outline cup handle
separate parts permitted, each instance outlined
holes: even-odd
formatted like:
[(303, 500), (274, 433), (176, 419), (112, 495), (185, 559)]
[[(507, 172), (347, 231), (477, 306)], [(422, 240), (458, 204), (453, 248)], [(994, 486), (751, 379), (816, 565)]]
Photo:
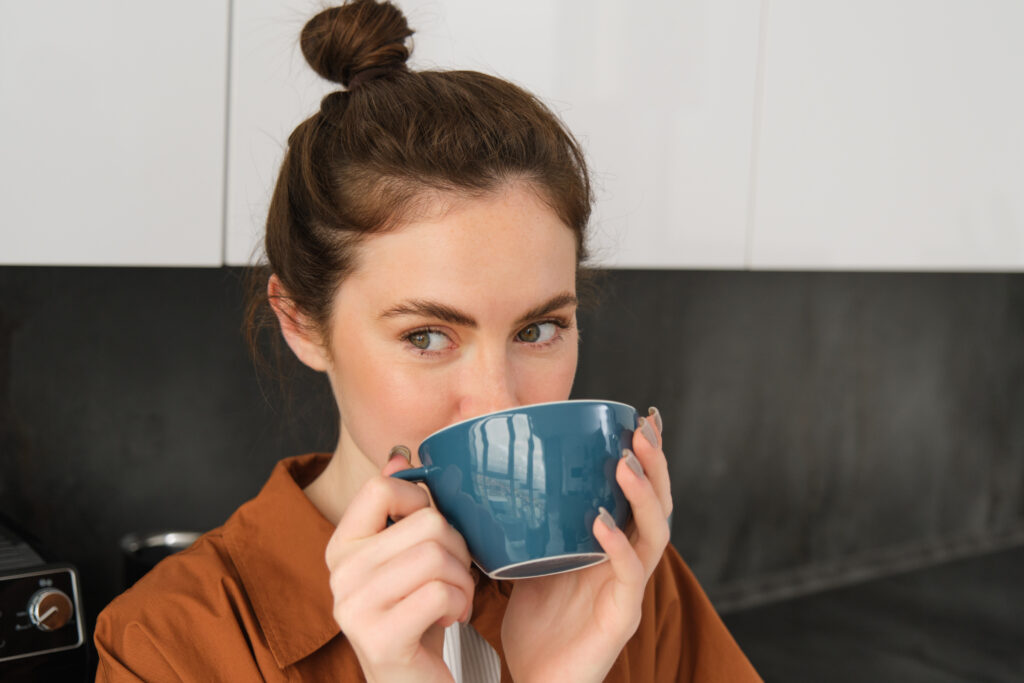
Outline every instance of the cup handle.
[[(396, 472), (390, 475), (393, 478), (416, 483), (425, 483), (428, 467), (417, 467)], [(389, 527), (395, 523), (389, 516), (385, 525)]]
[(390, 476), (394, 478), (406, 481), (415, 482), (425, 482), (428, 468), (426, 466), (397, 471)]

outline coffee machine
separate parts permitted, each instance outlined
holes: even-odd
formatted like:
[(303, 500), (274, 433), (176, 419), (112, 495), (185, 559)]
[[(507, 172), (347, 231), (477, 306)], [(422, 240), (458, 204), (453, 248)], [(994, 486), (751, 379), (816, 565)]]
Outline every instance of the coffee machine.
[(85, 680), (87, 652), (81, 593), (77, 569), (69, 563), (55, 561), (22, 531), (16, 529), (11, 521), (0, 518), (0, 680)]

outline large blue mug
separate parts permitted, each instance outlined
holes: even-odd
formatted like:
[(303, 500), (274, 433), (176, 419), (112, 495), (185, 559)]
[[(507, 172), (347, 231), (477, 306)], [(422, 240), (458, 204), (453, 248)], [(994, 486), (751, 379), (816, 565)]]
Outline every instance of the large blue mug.
[(634, 407), (613, 401), (574, 400), (524, 406), (483, 415), (451, 425), (428, 436), (418, 448), (423, 466), (394, 473), (395, 478), (426, 484), (439, 511), (463, 536), (474, 562), (488, 575), (497, 579), (528, 578), (580, 569), (605, 560), (606, 555), (593, 536), (592, 527), (601, 506), (607, 510), (621, 529), (629, 521), (632, 511), (614, 477), (623, 448), (631, 447), (638, 416)]

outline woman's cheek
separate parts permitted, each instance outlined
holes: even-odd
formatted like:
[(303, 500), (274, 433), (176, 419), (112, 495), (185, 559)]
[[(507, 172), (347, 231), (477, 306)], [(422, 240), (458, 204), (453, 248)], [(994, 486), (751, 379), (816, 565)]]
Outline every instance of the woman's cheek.
[(453, 382), (446, 372), (414, 372), (401, 373), (394, 383), (390, 381), (388, 395), (381, 397), (381, 403), (388, 403), (389, 432), (415, 452), (420, 442), (432, 433), (454, 422), (457, 401), (454, 399)]
[(415, 451), (420, 441), (432, 431), (431, 426), (437, 421), (431, 414), (437, 410), (440, 393), (416, 373), (392, 364), (379, 364), (373, 367), (352, 368), (345, 376), (346, 382), (340, 386), (339, 401), (343, 424), (356, 447), (380, 469), (385, 465), (392, 447), (401, 444)]
[(567, 400), (571, 392), (577, 366), (578, 355), (574, 340), (573, 345), (566, 348), (564, 352), (551, 359), (542, 359), (547, 362), (538, 362), (535, 358), (521, 364), (520, 376), (517, 383), (522, 389), (520, 395), (523, 404), (540, 403)]
[[(364, 375), (363, 390), (355, 395), (365, 399), (350, 407), (349, 429), (358, 447), (380, 467), (384, 465), (391, 448), (397, 444), (407, 445), (415, 453), (420, 443), (432, 433), (466, 417), (462, 413), (465, 394), (475, 383), (463, 375), (472, 369), (455, 364), (445, 366), (398, 363), (378, 366)], [(572, 339), (562, 353), (547, 357), (521, 351), (510, 364), (515, 374), (516, 402), (520, 404), (542, 403), (567, 399), (571, 391), (577, 364), (576, 340)]]

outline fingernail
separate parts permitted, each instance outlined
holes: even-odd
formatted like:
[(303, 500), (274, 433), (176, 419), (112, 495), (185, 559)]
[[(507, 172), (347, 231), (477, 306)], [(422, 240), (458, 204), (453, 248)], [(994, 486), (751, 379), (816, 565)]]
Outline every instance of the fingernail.
[(398, 455), (402, 456), (407, 462), (411, 464), (411, 452), (409, 448), (403, 445), (395, 445), (391, 450), (389, 454), (389, 460), (395, 456)]
[(463, 624), (469, 624), (473, 613), (473, 605), (474, 604), (470, 603), (466, 616), (461, 622)]
[(663, 423), (662, 418), (660, 412), (657, 407), (651, 406), (649, 409), (649, 416), (653, 418), (655, 425), (657, 428), (659, 433), (663, 433)]
[(599, 507), (599, 513), (598, 517), (600, 520), (608, 529), (613, 530), (618, 529), (614, 519), (608, 512), (604, 507)]
[(641, 464), (633, 452), (629, 449), (624, 449), (622, 456), (630, 470), (640, 479), (644, 479), (645, 475)]
[(640, 417), (639, 420), (639, 430), (652, 447), (657, 448), (658, 444), (657, 436), (653, 428), (646, 418)]

